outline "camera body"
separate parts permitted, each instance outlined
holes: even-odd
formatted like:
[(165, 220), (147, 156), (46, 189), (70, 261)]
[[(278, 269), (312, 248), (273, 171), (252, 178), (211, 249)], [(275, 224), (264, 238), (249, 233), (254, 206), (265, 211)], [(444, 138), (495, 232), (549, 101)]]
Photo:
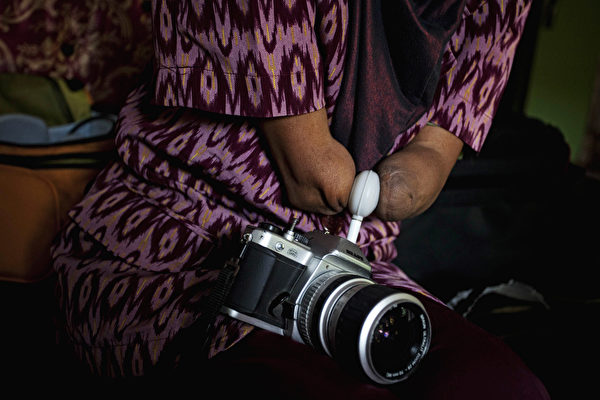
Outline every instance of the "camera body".
[(355, 244), (335, 235), (319, 231), (300, 233), (289, 230), (285, 232), (272, 224), (263, 223), (258, 227), (249, 227), (243, 237), (243, 247), (240, 254), (240, 269), (233, 285), (224, 310), (228, 315), (251, 324), (282, 335), (289, 336), (298, 341), (307, 344), (307, 338), (303, 338), (299, 328), (300, 311), (303, 296), (313, 283), (325, 274), (350, 274), (358, 278), (370, 279), (371, 269), (361, 250)]
[[(388, 384), (403, 380), (409, 375), (428, 350), (431, 334), (429, 319), (420, 301), (408, 293), (377, 284), (371, 280), (371, 267), (359, 247), (347, 239), (322, 231), (303, 233), (294, 231), (295, 221), (289, 228), (283, 229), (268, 223), (262, 223), (257, 227), (248, 227), (244, 234), (238, 260), (239, 270), (220, 311), (231, 317), (309, 345), (350, 366), (377, 383)], [(390, 357), (390, 351), (399, 353)]]

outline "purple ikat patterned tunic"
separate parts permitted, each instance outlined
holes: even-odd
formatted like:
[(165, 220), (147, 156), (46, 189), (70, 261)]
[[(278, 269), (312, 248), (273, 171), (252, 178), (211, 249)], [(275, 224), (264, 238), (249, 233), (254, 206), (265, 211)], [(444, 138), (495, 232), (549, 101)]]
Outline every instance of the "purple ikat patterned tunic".
[[(302, 114), (326, 107), (331, 118), (343, 75), (348, 6), (345, 0), (286, 1), (267, 3), (259, 2), (154, 1), (153, 8), (154, 43), (157, 71), (155, 85), (145, 84), (131, 93), (119, 117), (117, 139), (119, 159), (102, 172), (87, 195), (70, 213), (71, 220), (54, 249), (54, 264), (59, 280), (60, 302), (70, 338), (78, 355), (96, 374), (112, 376), (142, 375), (157, 362), (163, 350), (179, 331), (196, 321), (220, 266), (210, 264), (210, 256), (238, 240), (245, 226), (267, 220), (280, 225), (297, 216), (299, 230), (327, 229), (345, 236), (351, 219), (348, 213), (329, 218), (289, 208), (283, 196), (281, 184), (252, 123), (252, 118)], [(411, 128), (399, 134), (390, 153), (400, 150), (429, 121), (451, 131), (476, 151), (481, 148), (502, 94), (529, 8), (526, 0), (469, 0), (458, 28), (445, 51), (437, 93), (430, 109)], [(397, 256), (394, 244), (401, 224), (370, 217), (363, 223), (358, 242), (372, 264), (374, 281), (423, 293), (423, 289), (390, 262)], [(229, 348), (251, 330), (250, 326), (221, 317), (211, 348), (212, 355)]]

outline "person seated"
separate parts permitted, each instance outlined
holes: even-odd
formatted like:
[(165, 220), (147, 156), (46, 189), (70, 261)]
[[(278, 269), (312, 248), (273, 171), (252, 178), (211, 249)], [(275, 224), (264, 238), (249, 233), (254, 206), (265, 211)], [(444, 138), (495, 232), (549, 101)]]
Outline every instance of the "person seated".
[(203, 341), (194, 328), (205, 312), (216, 277), (246, 228), (264, 221), (283, 226), (296, 217), (298, 231), (326, 230), (342, 237), (349, 229), (348, 197), (358, 172), (371, 169), (378, 173), (382, 188), (376, 211), (364, 220), (356, 242), (371, 264), (373, 281), (414, 294), (424, 305), (432, 324), (431, 348), (411, 378), (387, 387), (358, 379), (333, 360), (309, 347), (223, 315), (218, 316), (206, 359), (191, 356), (193, 376), (200, 389), (221, 393), (294, 398), (401, 398), (549, 398), (543, 384), (505, 344), (455, 313), (392, 263), (402, 220), (423, 212), (435, 201), (464, 145), (480, 150), (506, 83), (531, 2), (522, 0), (391, 2), (314, 0), (277, 2), (152, 1), (155, 60), (154, 74), (130, 95), (119, 116), (116, 139), (120, 158), (102, 171), (83, 200), (69, 213), (72, 221), (64, 230), (52, 251), (65, 330), (77, 354), (95, 376), (146, 377), (177, 369)]

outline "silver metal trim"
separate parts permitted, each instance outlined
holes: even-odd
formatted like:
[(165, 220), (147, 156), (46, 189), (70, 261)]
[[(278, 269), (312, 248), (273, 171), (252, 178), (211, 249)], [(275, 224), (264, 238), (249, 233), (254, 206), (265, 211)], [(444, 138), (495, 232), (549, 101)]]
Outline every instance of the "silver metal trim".
[(250, 324), (277, 334), (284, 336), (284, 331), (283, 329), (267, 323), (262, 320), (247, 315), (239, 312), (228, 307), (221, 307), (221, 312), (231, 317), (236, 319)]
[[(359, 289), (369, 284), (374, 284), (374, 282), (364, 278), (358, 277), (344, 282), (337, 287), (329, 296), (323, 305), (321, 313), (319, 317), (318, 329), (322, 347), (329, 356), (333, 358), (333, 352), (331, 348), (331, 343), (333, 343), (333, 338), (330, 331), (332, 327), (336, 326), (339, 313), (331, 320), (330, 315), (341, 298), (345, 295), (347, 291), (355, 287)], [(348, 274), (336, 274), (331, 279), (336, 279), (344, 275), (350, 275)], [(328, 286), (328, 282), (326, 282), (320, 286), (324, 289)]]
[(332, 252), (324, 256), (323, 259), (326, 261), (328, 257), (336, 257), (344, 260), (348, 262), (352, 265), (362, 268), (366, 273), (371, 274), (372, 270), (370, 264), (365, 260), (360, 260), (355, 256), (351, 256), (343, 252), (338, 249), (334, 249)]
[[(360, 364), (363, 370), (369, 378), (378, 383), (385, 384), (390, 384), (400, 381), (405, 378), (406, 374), (401, 375), (393, 378), (387, 378), (376, 372), (372, 360), (370, 343), (373, 331), (373, 324), (377, 321), (394, 305), (404, 303), (415, 303), (424, 310), (424, 307), (418, 299), (410, 294), (409, 293), (395, 293), (384, 298), (371, 310), (365, 319), (360, 331), (358, 347)], [(424, 327), (427, 331), (430, 336), (429, 321), (423, 321)], [(422, 348), (421, 354), (425, 354), (428, 348)], [(425, 338), (427, 347), (429, 346), (429, 338)], [(415, 363), (420, 360), (416, 360)]]
[(268, 231), (256, 227), (252, 232), (250, 240), (251, 241), (300, 264), (307, 265), (310, 260), (314, 255), (312, 251), (308, 250), (307, 247), (300, 243), (293, 240), (289, 241), (284, 237)]
[(315, 327), (310, 327), (310, 321), (315, 310), (315, 302), (320, 297), (330, 278), (339, 276), (340, 275), (330, 271), (320, 275), (311, 281), (300, 297), (301, 301), (298, 307), (298, 312), (295, 318), (297, 322), (299, 332), (304, 342), (314, 347), (314, 345), (310, 337), (310, 329)]

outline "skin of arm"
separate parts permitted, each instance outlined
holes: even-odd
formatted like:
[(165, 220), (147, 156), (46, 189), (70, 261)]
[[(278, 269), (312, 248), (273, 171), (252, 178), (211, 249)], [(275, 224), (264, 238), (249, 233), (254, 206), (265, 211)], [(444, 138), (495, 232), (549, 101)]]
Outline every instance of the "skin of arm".
[(425, 125), (411, 142), (401, 150), (384, 158), (375, 168), (380, 178), (381, 189), (379, 202), (375, 212), (378, 217), (387, 221), (397, 221), (413, 217), (423, 212), (432, 205), (442, 189), (463, 147), (463, 142), (453, 134), (439, 126)]
[[(258, 126), (267, 141), (271, 154), (283, 181), (288, 199), (293, 206), (306, 211), (330, 215), (341, 212), (346, 206), (356, 172), (355, 165), (349, 152), (330, 134), (325, 109), (295, 116), (262, 119), (258, 121)], [(381, 189), (379, 203), (374, 213), (385, 221), (397, 221), (415, 216), (425, 211), (437, 198), (462, 149), (463, 141), (441, 127), (426, 125), (406, 147), (382, 160), (375, 169), (380, 178)]]
[(346, 207), (356, 172), (354, 161), (345, 147), (332, 137), (329, 128), (325, 108), (313, 112), (301, 115), (262, 119), (256, 122), (265, 138), (284, 185), (287, 197), (292, 206), (307, 211), (330, 215), (341, 212)]

